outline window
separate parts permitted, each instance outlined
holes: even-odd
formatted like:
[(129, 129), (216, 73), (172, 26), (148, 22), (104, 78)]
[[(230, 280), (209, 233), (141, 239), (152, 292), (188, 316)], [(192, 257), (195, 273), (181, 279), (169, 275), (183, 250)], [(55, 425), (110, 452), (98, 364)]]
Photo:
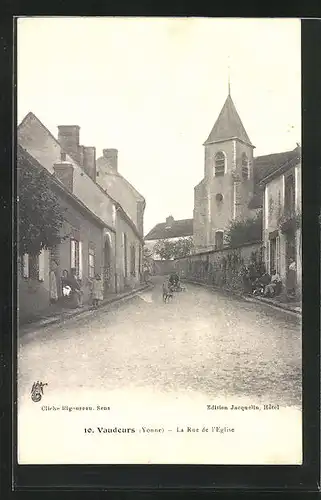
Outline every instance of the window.
[(71, 239), (71, 269), (76, 269), (76, 276), (81, 279), (82, 277), (82, 246), (81, 242), (75, 239)]
[(123, 248), (124, 266), (124, 275), (126, 278), (128, 274), (127, 261), (127, 237), (126, 233), (123, 233)]
[(89, 250), (88, 269), (88, 274), (89, 278), (94, 278), (95, 274), (95, 249), (93, 245), (91, 243), (89, 246)]
[(249, 164), (247, 156), (244, 152), (242, 155), (242, 176), (243, 180), (247, 180), (249, 177)]
[(269, 270), (270, 274), (274, 274), (273, 273), (276, 268), (276, 238), (274, 238), (270, 240), (270, 263)]
[(45, 273), (45, 253), (43, 249), (39, 255), (32, 255), (24, 254), (22, 262), (22, 272), (24, 278), (30, 278), (30, 279), (43, 281)]
[(66, 161), (66, 153), (65, 152), (61, 152), (61, 161)]
[(22, 269), (24, 279), (29, 277), (29, 256), (28, 254), (24, 254), (22, 260)]
[(284, 205), (285, 213), (287, 216), (291, 216), (294, 214), (295, 208), (295, 185), (294, 176), (291, 172), (291, 174), (285, 177), (285, 190)]
[(138, 270), (140, 274), (142, 271), (142, 247), (143, 246), (139, 245), (139, 257)]
[(132, 244), (131, 247), (130, 263), (131, 262), (130, 272), (132, 276), (135, 276), (136, 272), (135, 268), (136, 264), (135, 259), (136, 261), (136, 254), (135, 256), (136, 251), (135, 244)]
[(223, 238), (224, 234), (223, 231), (216, 231), (215, 234), (215, 248), (217, 249), (221, 249), (223, 246)]
[(39, 256), (29, 255), (29, 276), (31, 279), (35, 279), (35, 280), (39, 278)]
[(269, 243), (268, 266), (268, 270), (271, 275), (275, 271), (280, 274), (280, 240), (279, 235), (275, 237), (270, 239)]
[(225, 171), (225, 154), (222, 152), (218, 152), (215, 156), (215, 176), (220, 176), (224, 175)]

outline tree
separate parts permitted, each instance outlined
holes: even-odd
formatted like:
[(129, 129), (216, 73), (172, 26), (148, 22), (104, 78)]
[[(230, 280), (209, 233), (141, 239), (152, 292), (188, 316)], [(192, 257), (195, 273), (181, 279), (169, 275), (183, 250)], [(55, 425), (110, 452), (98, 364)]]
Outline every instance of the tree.
[(185, 257), (191, 254), (193, 247), (194, 249), (193, 237), (187, 238), (181, 238), (175, 241), (168, 240), (166, 239), (160, 240), (155, 244), (154, 249), (155, 254), (159, 256), (161, 260), (168, 260), (180, 258)]
[(175, 259), (182, 258), (188, 256), (193, 252), (194, 246), (193, 237), (190, 237), (186, 238), (181, 238), (174, 243), (174, 257)]
[(19, 240), (18, 249), (20, 256), (26, 253), (32, 255), (38, 255), (42, 249), (48, 249), (61, 242), (64, 238), (60, 233), (64, 220), (64, 215), (59, 203), (59, 199), (52, 190), (52, 181), (48, 173), (40, 168), (35, 167), (25, 156), (22, 152), (18, 152), (17, 158), (18, 188), (18, 242)]
[(258, 241), (262, 240), (262, 210), (254, 217), (241, 220), (236, 220), (231, 222), (226, 235), (226, 240), (229, 246), (234, 247), (247, 243)]

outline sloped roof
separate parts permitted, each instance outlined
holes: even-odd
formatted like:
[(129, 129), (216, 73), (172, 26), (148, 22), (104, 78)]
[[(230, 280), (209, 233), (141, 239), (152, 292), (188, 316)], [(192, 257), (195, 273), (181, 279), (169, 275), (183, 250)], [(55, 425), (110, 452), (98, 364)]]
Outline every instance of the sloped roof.
[(229, 94), (218, 117), (212, 129), (212, 130), (204, 144), (204, 145), (223, 140), (230, 139), (235, 137), (251, 145), (251, 142), (244, 127), (230, 95)]
[[(128, 180), (117, 171), (114, 170), (110, 168), (106, 174), (114, 176), (120, 179), (128, 186), (139, 200), (145, 202), (145, 199), (143, 195), (139, 192), (137, 190)], [(107, 165), (106, 159), (102, 156), (100, 156), (96, 161), (96, 166), (98, 170), (100, 168), (99, 167)], [(96, 181), (99, 183), (99, 180)]]
[(154, 240), (171, 238), (175, 238), (191, 236), (193, 235), (193, 219), (184, 219), (182, 220), (174, 220), (171, 225), (171, 227), (166, 228), (166, 223), (160, 223), (154, 226), (154, 228), (145, 236), (144, 240)]
[(300, 158), (300, 153), (298, 148), (295, 148), (294, 150), (278, 153), (261, 156), (254, 158), (254, 179), (255, 185), (262, 181), (262, 179), (273, 173), (282, 166), (293, 160)]
[(271, 175), (284, 166), (295, 160), (299, 160), (300, 156), (300, 148), (295, 148), (294, 150), (266, 155), (261, 156), (254, 158), (253, 170), (254, 176), (254, 191), (253, 196), (249, 203), (249, 208), (254, 209), (261, 208), (263, 205), (263, 192), (260, 186), (261, 181), (266, 177)]
[[(81, 201), (94, 215), (105, 223), (107, 227), (114, 227), (112, 205), (116, 206), (138, 237), (143, 238), (137, 228), (122, 206), (113, 198), (98, 184), (89, 177), (75, 160), (71, 156), (67, 154), (66, 161), (74, 166), (74, 178), (73, 195)], [(31, 156), (50, 173), (54, 173), (54, 163), (60, 163), (62, 147), (55, 137), (39, 119), (34, 113), (29, 112), (18, 126), (17, 134), (18, 144)]]

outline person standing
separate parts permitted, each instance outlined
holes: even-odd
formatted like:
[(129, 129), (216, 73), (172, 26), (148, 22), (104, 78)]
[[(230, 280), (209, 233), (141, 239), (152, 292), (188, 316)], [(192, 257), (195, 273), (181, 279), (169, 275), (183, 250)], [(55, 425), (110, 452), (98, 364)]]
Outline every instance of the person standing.
[(288, 273), (288, 282), (287, 286), (288, 292), (289, 297), (294, 298), (296, 294), (296, 264), (294, 259), (290, 258), (289, 262)]
[(72, 267), (71, 272), (70, 282), (72, 290), (77, 300), (77, 307), (83, 307), (83, 293), (81, 287), (80, 281), (77, 278), (76, 273), (76, 269)]
[(58, 292), (57, 279), (56, 274), (58, 266), (57, 262), (53, 260), (51, 263), (51, 268), (49, 276), (49, 292), (50, 304), (54, 304), (57, 303), (58, 299)]
[(101, 280), (101, 276), (98, 274), (96, 274), (95, 277), (92, 282), (92, 298), (93, 306), (94, 308), (98, 308), (99, 304), (103, 299), (103, 281)]

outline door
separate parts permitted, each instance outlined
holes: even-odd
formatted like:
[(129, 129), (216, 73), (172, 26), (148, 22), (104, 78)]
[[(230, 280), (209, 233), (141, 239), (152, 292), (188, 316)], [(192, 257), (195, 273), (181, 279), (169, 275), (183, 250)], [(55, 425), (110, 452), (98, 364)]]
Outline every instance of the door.
[(107, 238), (104, 245), (104, 289), (105, 293), (107, 293), (110, 287), (111, 271), (111, 260), (110, 262), (111, 257), (111, 253), (110, 244)]
[(296, 254), (295, 235), (294, 230), (290, 230), (286, 232), (286, 269), (287, 283), (287, 287), (293, 288), (292, 287), (292, 283), (289, 283), (289, 265), (292, 258), (295, 262), (296, 260)]

